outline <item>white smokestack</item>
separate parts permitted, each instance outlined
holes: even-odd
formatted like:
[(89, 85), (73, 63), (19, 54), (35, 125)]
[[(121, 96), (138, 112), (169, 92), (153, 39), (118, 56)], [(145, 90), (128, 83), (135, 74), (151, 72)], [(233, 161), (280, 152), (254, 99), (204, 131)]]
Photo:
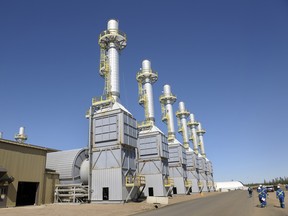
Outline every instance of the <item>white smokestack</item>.
[(189, 120), (188, 124), (191, 130), (191, 135), (190, 139), (192, 140), (193, 144), (193, 149), (196, 154), (198, 154), (198, 140), (197, 131), (198, 125), (199, 123), (195, 121), (195, 117), (194, 114), (191, 113), (190, 116), (190, 122)]
[(19, 133), (15, 135), (15, 140), (21, 143), (24, 143), (27, 139), (27, 137), (25, 133), (25, 128), (24, 127), (20, 127), (19, 129)]
[(150, 121), (155, 122), (154, 111), (153, 91), (153, 89), (152, 84), (153, 84), (157, 81), (158, 77), (157, 73), (152, 70), (151, 66), (151, 62), (148, 60), (143, 60), (142, 65), (142, 69), (137, 74), (136, 78), (140, 86), (139, 85), (140, 89), (142, 86), (142, 92), (140, 92), (140, 96), (142, 100), (139, 101), (140, 104), (144, 103), (144, 107), (145, 111), (146, 121)]
[(190, 149), (189, 148), (188, 132), (187, 125), (187, 117), (188, 117), (190, 113), (186, 110), (184, 102), (179, 102), (179, 109), (176, 113), (176, 115), (180, 122), (179, 128), (179, 132), (181, 132), (183, 139), (183, 145), (186, 150)]
[(162, 121), (167, 123), (168, 131), (168, 142), (173, 142), (175, 138), (174, 118), (173, 111), (173, 106), (172, 106), (175, 102), (177, 98), (171, 92), (171, 87), (168, 85), (164, 85), (163, 89), (163, 93), (160, 97), (160, 102), (164, 108), (163, 112), (164, 118), (163, 116)]
[[(118, 28), (119, 24), (117, 20), (113, 19), (112, 19), (108, 21), (107, 26), (107, 30), (102, 32), (99, 37), (99, 44), (101, 48), (101, 50), (104, 50), (107, 57), (109, 72), (109, 76), (107, 76), (108, 82), (107, 80), (109, 88), (107, 90), (106, 88), (107, 94), (111, 94), (115, 101), (119, 101), (120, 95), (119, 71), (119, 57), (120, 51), (126, 47), (126, 35), (118, 30)], [(104, 61), (104, 57), (101, 57), (102, 59)]]
[(201, 122), (200, 124), (199, 122), (197, 134), (199, 139), (199, 147), (200, 145), (201, 155), (204, 157), (206, 157), (206, 155), (204, 147), (204, 144), (203, 135), (207, 132), (203, 129), (202, 128)]

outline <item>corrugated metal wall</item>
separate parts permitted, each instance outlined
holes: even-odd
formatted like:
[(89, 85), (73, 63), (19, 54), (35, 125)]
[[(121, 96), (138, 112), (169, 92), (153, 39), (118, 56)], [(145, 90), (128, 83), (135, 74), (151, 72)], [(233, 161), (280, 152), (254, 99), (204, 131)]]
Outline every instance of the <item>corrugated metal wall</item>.
[(12, 207), (16, 205), (16, 200), (18, 184), (19, 181), (26, 182), (39, 182), (36, 204), (38, 205), (42, 204), (43, 188), (46, 158), (46, 150), (44, 149), (29, 147), (29, 145), (25, 146), (15, 145), (11, 144), (12, 142), (8, 144), (0, 140), (0, 165), (7, 169), (7, 174), (14, 177), (16, 179), (8, 186), (8, 192), (7, 207)]
[(87, 152), (86, 148), (80, 148), (82, 149), (77, 149), (62, 151), (50, 153), (47, 154), (47, 159), (46, 168), (50, 169), (55, 170), (60, 174), (60, 183), (63, 184), (81, 183), (80, 174), (80, 168), (82, 163), (86, 158)]

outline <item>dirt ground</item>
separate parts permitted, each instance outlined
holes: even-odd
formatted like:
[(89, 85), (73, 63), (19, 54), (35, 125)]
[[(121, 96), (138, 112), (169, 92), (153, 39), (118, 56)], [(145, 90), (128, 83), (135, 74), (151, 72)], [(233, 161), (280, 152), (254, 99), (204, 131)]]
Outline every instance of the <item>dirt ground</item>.
[[(124, 204), (53, 204), (37, 206), (31, 206), (8, 208), (0, 209), (0, 215), (11, 216), (51, 216), (49, 215), (58, 216), (96, 216), (94, 215), (108, 216), (112, 215), (123, 216), (132, 215), (137, 213), (155, 209), (155, 204), (148, 204), (144, 201), (138, 203), (132, 202)], [(186, 195), (176, 195), (169, 199), (169, 205), (177, 203), (194, 199), (204, 198), (208, 196), (214, 196), (220, 193), (214, 192), (209, 193), (198, 194)], [(158, 207), (164, 207), (159, 205)]]
[[(0, 215), (11, 216), (51, 216), (49, 215), (58, 216), (93, 216), (97, 215), (106, 216), (114, 215), (121, 216), (133, 215), (137, 213), (143, 212), (155, 209), (155, 204), (147, 204), (146, 201), (138, 202), (139, 203), (132, 202), (124, 204), (53, 204), (37, 206), (16, 207), (12, 208), (8, 208), (0, 209)], [(251, 215), (256, 216), (266, 216), (275, 215), (284, 216), (288, 215), (288, 209), (281, 209), (279, 206), (279, 202), (276, 198), (274, 193), (269, 193), (268, 204), (265, 210), (259, 207), (259, 203), (256, 190), (254, 191), (253, 198), (251, 198), (251, 206), (248, 208), (251, 208)], [(195, 199), (199, 199), (211, 196), (216, 196), (222, 193), (218, 192), (212, 192), (210, 193), (197, 194), (187, 195), (176, 195), (169, 199), (169, 206), (177, 203)], [(164, 207), (160, 205), (158, 208)], [(248, 191), (247, 196), (248, 198)]]

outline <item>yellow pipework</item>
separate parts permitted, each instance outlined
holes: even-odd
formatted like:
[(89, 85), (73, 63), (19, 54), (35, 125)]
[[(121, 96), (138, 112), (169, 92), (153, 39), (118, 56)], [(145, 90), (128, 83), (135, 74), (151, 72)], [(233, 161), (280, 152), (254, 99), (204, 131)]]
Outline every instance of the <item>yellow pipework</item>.
[(137, 187), (144, 186), (146, 183), (145, 176), (141, 175), (136, 175), (138, 176), (126, 176), (126, 187), (128, 187), (139, 186)]

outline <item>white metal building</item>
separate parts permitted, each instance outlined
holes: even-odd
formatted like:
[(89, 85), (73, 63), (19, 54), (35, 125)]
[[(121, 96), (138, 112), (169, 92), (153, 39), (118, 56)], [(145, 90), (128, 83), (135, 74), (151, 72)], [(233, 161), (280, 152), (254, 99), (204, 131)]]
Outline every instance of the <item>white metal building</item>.
[(247, 188), (239, 181), (228, 181), (226, 182), (215, 182), (215, 185), (216, 191), (223, 192), (225, 192), (233, 190), (243, 190)]

